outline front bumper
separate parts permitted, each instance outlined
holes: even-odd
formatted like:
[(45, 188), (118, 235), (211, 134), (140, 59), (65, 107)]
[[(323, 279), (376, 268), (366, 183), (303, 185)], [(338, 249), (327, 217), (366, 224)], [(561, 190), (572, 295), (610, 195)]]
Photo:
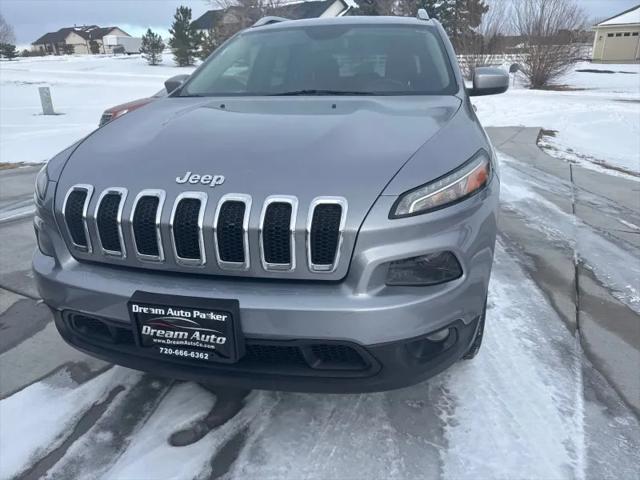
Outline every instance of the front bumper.
[[(109, 361), (170, 376), (260, 388), (314, 391), (365, 391), (389, 389), (417, 382), (434, 374), (459, 359), (467, 350), (484, 307), (493, 258), (499, 184), (494, 180), (484, 192), (454, 206), (425, 216), (388, 221), (388, 214), (395, 197), (379, 197), (360, 230), (347, 276), (341, 281), (270, 280), (169, 273), (78, 261), (71, 256), (52, 218), (36, 222), (38, 231), (47, 238), (55, 252), (53, 258), (36, 251), (33, 261), (35, 279), (43, 300), (56, 314), (56, 323), (63, 337), (74, 346)], [(248, 342), (260, 343), (341, 344), (356, 349), (369, 364), (357, 374), (303, 375), (286, 371), (261, 373), (260, 367), (245, 372), (232, 368), (177, 364), (143, 356), (134, 344), (122, 348), (90, 341), (75, 334), (63, 318), (71, 311), (104, 321), (118, 328), (132, 330), (126, 303), (136, 290), (159, 294), (239, 300), (241, 329)], [(385, 278), (389, 262), (442, 250), (452, 251), (458, 257), (464, 273), (462, 277), (449, 283), (427, 287), (386, 287)], [(411, 357), (407, 346), (446, 327), (455, 329), (456, 342), (432, 358)]]
[[(460, 359), (469, 348), (476, 334), (478, 318), (467, 325), (458, 320), (449, 326), (449, 336), (444, 341), (434, 342), (424, 337), (364, 347), (346, 342), (330, 342), (319, 340), (295, 341), (270, 341), (247, 339), (247, 354), (236, 364), (199, 363), (195, 361), (180, 359), (165, 360), (141, 348), (134, 334), (129, 327), (103, 319), (81, 316), (95, 327), (90, 334), (78, 328), (72, 312), (54, 312), (56, 326), (67, 343), (88, 354), (123, 366), (179, 379), (238, 388), (331, 393), (352, 393), (382, 391), (413, 385), (439, 373)], [(317, 354), (316, 359), (309, 359), (306, 353), (317, 347), (334, 353)]]

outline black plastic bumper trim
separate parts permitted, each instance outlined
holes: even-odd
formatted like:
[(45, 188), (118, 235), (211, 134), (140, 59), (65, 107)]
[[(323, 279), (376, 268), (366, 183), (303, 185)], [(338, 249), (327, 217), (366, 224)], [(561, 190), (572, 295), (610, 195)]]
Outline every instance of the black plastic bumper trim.
[[(460, 359), (468, 350), (475, 336), (478, 318), (467, 325), (460, 320), (449, 325), (451, 332), (446, 348), (427, 350), (415, 347), (427, 341), (426, 336), (364, 347), (352, 343), (327, 340), (267, 340), (246, 338), (248, 344), (263, 345), (288, 345), (292, 346), (335, 343), (355, 348), (371, 365), (365, 370), (316, 370), (309, 368), (284, 368), (265, 365), (249, 365), (205, 364), (186, 361), (166, 361), (156, 356), (147, 355), (136, 346), (90, 340), (71, 329), (67, 320), (67, 312), (53, 311), (57, 328), (64, 340), (72, 346), (92, 356), (123, 366), (177, 379), (241, 388), (286, 391), (328, 393), (359, 393), (391, 390), (417, 384), (441, 372)], [(100, 320), (117, 328), (131, 328), (131, 325), (101, 318)]]

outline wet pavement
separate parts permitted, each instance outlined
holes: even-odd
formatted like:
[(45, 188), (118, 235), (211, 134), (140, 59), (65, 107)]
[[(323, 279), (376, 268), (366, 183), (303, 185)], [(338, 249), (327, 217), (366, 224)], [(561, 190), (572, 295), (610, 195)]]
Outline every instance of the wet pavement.
[(461, 363), (426, 383), (391, 392), (361, 395), (320, 395), (251, 391), (238, 414), (190, 446), (171, 447), (171, 435), (205, 417), (217, 403), (215, 394), (195, 384), (162, 379), (95, 360), (71, 349), (59, 338), (44, 306), (38, 303), (28, 264), (35, 244), (28, 210), (36, 168), (0, 173), (0, 229), (1, 243), (0, 288), (0, 440), (4, 452), (0, 460), (0, 478), (360, 478), (576, 478), (605, 479), (636, 478), (640, 459), (640, 375), (640, 234), (640, 182), (602, 175), (548, 157), (536, 147), (537, 129), (488, 129), (501, 156), (502, 200), (499, 238), (491, 286), (485, 343), (477, 359)]

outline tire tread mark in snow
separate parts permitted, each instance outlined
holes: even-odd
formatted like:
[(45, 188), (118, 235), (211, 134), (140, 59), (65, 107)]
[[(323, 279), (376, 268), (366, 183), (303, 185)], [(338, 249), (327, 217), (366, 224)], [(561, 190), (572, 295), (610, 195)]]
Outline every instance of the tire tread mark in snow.
[(211, 461), (211, 471), (210, 480), (216, 480), (221, 478), (228, 473), (238, 458), (241, 451), (245, 445), (249, 431), (249, 425), (246, 425), (232, 436), (218, 451)]
[(48, 470), (52, 468), (65, 454), (72, 444), (89, 430), (105, 412), (115, 397), (125, 389), (121, 384), (112, 389), (104, 400), (96, 403), (86, 412), (82, 416), (76, 424), (70, 435), (63, 441), (61, 445), (44, 457), (39, 460), (20, 476), (21, 479), (26, 480), (43, 478)]
[[(0, 354), (4, 353), (12, 349), (39, 332), (43, 330), (52, 319), (51, 314), (47, 307), (30, 299), (24, 298), (18, 300), (0, 315), (0, 330), (3, 331), (0, 343)], [(30, 318), (28, 322), (23, 321), (26, 318)]]
[[(576, 334), (580, 342), (581, 325), (580, 324), (580, 297), (581, 293), (580, 284), (580, 262), (577, 243), (574, 247), (574, 253), (573, 257), (574, 263), (574, 275), (575, 297), (575, 314)], [(574, 237), (576, 243), (578, 242), (577, 227), (575, 223), (576, 219), (576, 186), (574, 182), (573, 169), (573, 164), (569, 162), (569, 167), (571, 186), (571, 206), (574, 223), (575, 233)]]
[(101, 416), (87, 434), (78, 440), (85, 440), (85, 444), (76, 449), (72, 448), (68, 450), (71, 458), (67, 459), (65, 455), (56, 466), (60, 468), (60, 472), (56, 472), (51, 478), (84, 478), (87, 473), (89, 477), (96, 475), (105, 470), (116, 461), (129, 445), (132, 437), (136, 431), (155, 411), (161, 401), (172, 387), (175, 381), (168, 379), (162, 379), (149, 375), (144, 375), (141, 380), (127, 390), (122, 399), (117, 399), (110, 405), (105, 415)]
[(104, 368), (93, 370), (84, 362), (67, 362), (42, 376), (35, 379), (29, 383), (15, 390), (6, 392), (4, 395), (0, 395), (0, 400), (11, 397), (13, 395), (35, 384), (46, 380), (64, 370), (68, 373), (72, 381), (79, 385), (87, 382), (95, 378), (113, 368), (113, 365), (105, 364)]

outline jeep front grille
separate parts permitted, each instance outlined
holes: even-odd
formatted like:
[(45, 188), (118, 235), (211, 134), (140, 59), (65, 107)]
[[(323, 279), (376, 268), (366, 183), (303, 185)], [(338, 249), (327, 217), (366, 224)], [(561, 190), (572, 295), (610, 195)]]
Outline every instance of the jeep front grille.
[[(185, 192), (172, 199), (167, 199), (165, 191), (153, 189), (140, 191), (131, 201), (126, 189), (112, 187), (101, 192), (96, 201), (92, 201), (93, 186), (88, 185), (75, 185), (67, 192), (61, 212), (66, 229), (68, 242), (73, 252), (77, 252), (79, 259), (99, 261), (101, 256), (116, 260), (126, 260), (126, 265), (135, 265), (136, 260), (145, 263), (168, 264), (189, 268), (197, 268), (208, 273), (222, 273), (234, 270), (256, 272), (256, 266), (264, 272), (277, 272), (284, 273), (305, 270), (314, 273), (330, 273), (335, 271), (340, 260), (347, 210), (347, 201), (340, 197), (319, 197), (312, 201), (308, 209), (299, 211), (297, 197), (282, 195), (267, 197), (258, 208), (253, 208), (251, 196), (244, 194), (226, 194), (213, 202), (205, 192)], [(91, 247), (91, 238), (97, 239), (98, 247), (94, 252)], [(297, 225), (306, 225), (306, 232), (297, 231)], [(91, 203), (93, 215), (87, 213)], [(303, 211), (306, 216), (304, 220), (299, 218)], [(298, 249), (295, 240), (300, 240)]]
[(127, 190), (119, 188), (111, 188), (102, 192), (98, 201), (95, 215), (98, 235), (102, 251), (105, 255), (125, 256), (125, 251), (122, 230), (122, 209), (126, 200)]
[(261, 217), (260, 232), (261, 251), (263, 267), (267, 270), (293, 270), (295, 266), (295, 258), (292, 254), (295, 249), (295, 223), (297, 211), (297, 200), (292, 197), (268, 197), (265, 203)]
[(308, 239), (308, 250), (309, 268), (313, 271), (333, 271), (337, 263), (344, 227), (346, 203), (340, 198), (319, 199), (312, 203), (309, 216), (309, 224), (307, 229)]
[(138, 194), (133, 204), (131, 221), (134, 246), (134, 250), (137, 256), (140, 260), (153, 261), (164, 261), (164, 256), (161, 239), (160, 226), (162, 209), (164, 202), (165, 195), (163, 191), (159, 190), (144, 190)]
[(71, 239), (72, 246), (79, 250), (87, 252), (92, 252), (91, 245), (87, 224), (87, 210), (93, 191), (93, 187), (89, 185), (76, 185), (68, 191), (63, 204), (63, 212), (65, 216), (67, 229)]
[(206, 261), (203, 238), (203, 219), (207, 198), (206, 194), (197, 192), (188, 192), (179, 195), (174, 205), (170, 225), (172, 232), (172, 238), (176, 260), (180, 263), (186, 265), (204, 265)]
[(249, 246), (248, 233), (249, 217), (251, 206), (251, 198), (247, 195), (233, 195), (226, 195), (220, 199), (214, 220), (214, 238), (218, 263), (222, 267), (228, 269), (241, 269), (246, 270), (249, 266)]

